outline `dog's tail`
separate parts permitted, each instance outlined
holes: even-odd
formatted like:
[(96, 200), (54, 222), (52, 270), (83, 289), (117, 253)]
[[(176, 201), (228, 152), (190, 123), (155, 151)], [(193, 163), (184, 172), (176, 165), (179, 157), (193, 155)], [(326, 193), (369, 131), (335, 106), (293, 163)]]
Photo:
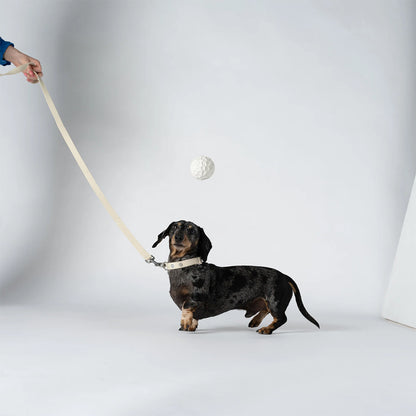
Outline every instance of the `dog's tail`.
[(289, 277), (288, 278), (288, 282), (292, 289), (294, 293), (297, 305), (300, 311), (304, 317), (319, 328), (320, 328), (320, 326), (318, 322), (308, 313), (303, 303), (298, 286), (297, 285), (294, 280)]

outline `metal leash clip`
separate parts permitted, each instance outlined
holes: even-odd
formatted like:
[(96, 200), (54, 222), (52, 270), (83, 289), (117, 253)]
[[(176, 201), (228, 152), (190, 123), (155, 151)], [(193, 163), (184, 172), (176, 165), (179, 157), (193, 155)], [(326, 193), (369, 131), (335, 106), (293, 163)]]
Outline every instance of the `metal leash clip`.
[(158, 262), (156, 261), (154, 256), (152, 255), (147, 259), (145, 259), (145, 262), (149, 264), (152, 264), (157, 267), (161, 267), (166, 270), (166, 262)]

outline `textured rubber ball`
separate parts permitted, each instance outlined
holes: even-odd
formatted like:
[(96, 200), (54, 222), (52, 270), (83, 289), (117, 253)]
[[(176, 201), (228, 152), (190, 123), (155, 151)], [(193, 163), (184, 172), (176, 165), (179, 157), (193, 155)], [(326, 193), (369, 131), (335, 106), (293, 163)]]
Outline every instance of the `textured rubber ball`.
[(193, 159), (190, 166), (190, 170), (193, 177), (200, 180), (205, 180), (211, 177), (215, 170), (215, 165), (213, 161), (209, 157), (205, 156), (200, 156), (194, 159)]

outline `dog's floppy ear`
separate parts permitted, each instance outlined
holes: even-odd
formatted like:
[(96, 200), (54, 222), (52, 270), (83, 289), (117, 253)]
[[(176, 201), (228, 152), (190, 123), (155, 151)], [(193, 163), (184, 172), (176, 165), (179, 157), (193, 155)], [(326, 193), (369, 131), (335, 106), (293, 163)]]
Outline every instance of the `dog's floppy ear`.
[(155, 248), (164, 238), (168, 236), (172, 227), (175, 223), (176, 222), (172, 222), (167, 228), (167, 229), (162, 232), (158, 235), (158, 239), (157, 240), (152, 246), (152, 248)]
[(209, 239), (206, 235), (204, 231), (201, 227), (198, 227), (199, 229), (200, 234), (198, 248), (198, 254), (204, 262), (206, 261), (209, 253), (212, 247), (211, 241)]

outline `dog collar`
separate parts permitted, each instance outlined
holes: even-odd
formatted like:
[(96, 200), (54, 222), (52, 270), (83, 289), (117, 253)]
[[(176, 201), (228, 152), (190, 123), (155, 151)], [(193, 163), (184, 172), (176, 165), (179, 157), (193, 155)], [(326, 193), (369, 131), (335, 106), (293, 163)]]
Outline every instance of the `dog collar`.
[(195, 257), (197, 258), (193, 258), (176, 262), (169, 262), (165, 263), (165, 269), (169, 271), (170, 270), (180, 269), (194, 265), (198, 265), (203, 263), (201, 258), (199, 257)]

